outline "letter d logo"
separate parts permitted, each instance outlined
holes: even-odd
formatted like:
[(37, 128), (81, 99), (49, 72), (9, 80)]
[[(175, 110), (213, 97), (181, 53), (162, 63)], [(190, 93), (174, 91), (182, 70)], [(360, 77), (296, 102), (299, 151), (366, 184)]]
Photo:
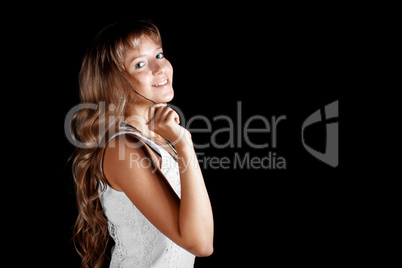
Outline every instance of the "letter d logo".
[[(305, 143), (304, 134), (304, 129), (309, 126), (315, 123), (322, 121), (321, 116), (320, 110), (317, 110), (307, 118), (304, 122), (302, 126), (302, 143), (306, 150), (316, 158), (329, 165), (333, 167), (337, 167), (339, 160), (338, 152), (339, 148), (338, 129), (338, 122), (334, 122), (326, 123), (326, 149), (324, 154), (313, 149)], [(338, 100), (325, 106), (325, 120), (333, 118), (338, 118)]]

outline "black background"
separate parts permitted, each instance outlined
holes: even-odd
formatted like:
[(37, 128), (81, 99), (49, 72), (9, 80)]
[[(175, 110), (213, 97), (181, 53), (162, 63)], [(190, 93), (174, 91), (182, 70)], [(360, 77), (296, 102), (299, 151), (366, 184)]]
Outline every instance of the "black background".
[[(197, 150), (206, 156), (231, 157), (235, 154), (263, 157), (270, 151), (286, 159), (286, 170), (270, 169), (204, 169), (204, 175), (214, 211), (215, 227), (214, 254), (206, 258), (197, 258), (195, 267), (232, 267), (241, 263), (249, 267), (272, 265), (276, 267), (291, 264), (319, 265), (340, 264), (352, 254), (353, 236), (352, 212), (348, 204), (351, 189), (350, 180), (346, 177), (352, 162), (345, 149), (344, 135), (349, 92), (353, 89), (353, 82), (355, 26), (347, 9), (340, 10), (335, 7), (244, 5), (226, 7), (206, 6), (196, 3), (173, 8), (165, 5), (140, 6), (114, 5), (96, 6), (86, 9), (78, 5), (59, 6), (51, 12), (36, 16), (24, 28), (31, 38), (34, 51), (30, 58), (41, 75), (34, 75), (48, 100), (38, 108), (39, 113), (54, 113), (53, 119), (44, 123), (51, 134), (41, 136), (51, 141), (46, 147), (50, 152), (46, 158), (51, 167), (44, 176), (45, 193), (38, 204), (46, 217), (40, 224), (40, 239), (49, 239), (47, 249), (38, 249), (37, 258), (43, 258), (42, 254), (50, 254), (63, 267), (79, 267), (79, 259), (71, 241), (72, 229), (77, 213), (75, 205), (74, 188), (68, 159), (74, 149), (64, 135), (64, 120), (68, 111), (79, 102), (77, 78), (84, 52), (92, 38), (106, 25), (127, 17), (151, 19), (161, 30), (165, 55), (173, 65), (175, 97), (172, 103), (180, 108), (187, 119), (199, 114), (211, 119), (218, 115), (227, 115), (236, 122), (236, 109), (238, 100), (242, 103), (242, 124), (251, 116), (258, 114), (266, 117), (286, 115), (286, 120), (279, 122), (277, 148), (254, 149), (244, 143), (241, 147), (221, 149), (211, 148)], [(339, 100), (340, 161), (338, 167), (333, 168), (311, 156), (303, 147), (301, 140), (301, 125), (309, 115), (335, 100)], [(305, 133), (310, 146), (324, 151), (325, 125), (318, 124)], [(255, 143), (272, 142), (270, 133), (249, 135)], [(194, 142), (204, 143), (209, 140), (208, 134), (193, 134)], [(213, 130), (228, 126), (221, 122), (213, 122)], [(256, 122), (252, 127), (263, 127)]]

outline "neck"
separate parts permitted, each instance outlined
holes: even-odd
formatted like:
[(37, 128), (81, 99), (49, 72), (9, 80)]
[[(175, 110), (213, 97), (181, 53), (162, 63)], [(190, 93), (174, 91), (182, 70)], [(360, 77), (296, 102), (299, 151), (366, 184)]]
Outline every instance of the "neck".
[(149, 112), (149, 108), (154, 104), (149, 102), (142, 104), (136, 103), (135, 106), (130, 109), (128, 115), (124, 120), (126, 123), (131, 125), (137, 129), (144, 135), (148, 137), (154, 137), (156, 134), (150, 130), (149, 129), (147, 125), (149, 118), (148, 114)]

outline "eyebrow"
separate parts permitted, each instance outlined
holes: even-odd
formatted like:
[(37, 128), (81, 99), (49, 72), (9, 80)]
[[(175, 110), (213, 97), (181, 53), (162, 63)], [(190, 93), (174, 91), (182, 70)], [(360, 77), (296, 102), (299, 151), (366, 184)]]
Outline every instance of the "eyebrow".
[[(135, 56), (128, 59), (128, 64), (131, 65), (133, 61), (137, 59), (138, 58), (140, 58), (145, 56), (148, 54), (140, 54), (142, 55)], [(153, 51), (156, 51), (161, 49), (163, 48), (159, 46)]]

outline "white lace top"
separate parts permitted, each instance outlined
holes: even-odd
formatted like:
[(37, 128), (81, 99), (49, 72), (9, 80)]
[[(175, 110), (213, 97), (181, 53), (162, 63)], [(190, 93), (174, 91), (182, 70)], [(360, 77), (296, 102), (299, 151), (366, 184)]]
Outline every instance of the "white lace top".
[[(124, 192), (118, 191), (107, 185), (106, 190), (99, 198), (104, 208), (108, 220), (110, 236), (115, 240), (115, 245), (112, 250), (112, 256), (110, 268), (192, 268), (194, 264), (195, 256), (184, 249), (177, 245), (157, 229), (136, 207), (126, 195)], [(160, 155), (162, 160), (162, 165), (161, 170), (178, 196), (181, 197), (180, 178), (177, 160), (162, 147), (133, 130), (126, 127), (124, 130), (115, 134), (109, 141), (119, 135), (126, 134), (136, 135), (149, 145), (152, 149)]]

